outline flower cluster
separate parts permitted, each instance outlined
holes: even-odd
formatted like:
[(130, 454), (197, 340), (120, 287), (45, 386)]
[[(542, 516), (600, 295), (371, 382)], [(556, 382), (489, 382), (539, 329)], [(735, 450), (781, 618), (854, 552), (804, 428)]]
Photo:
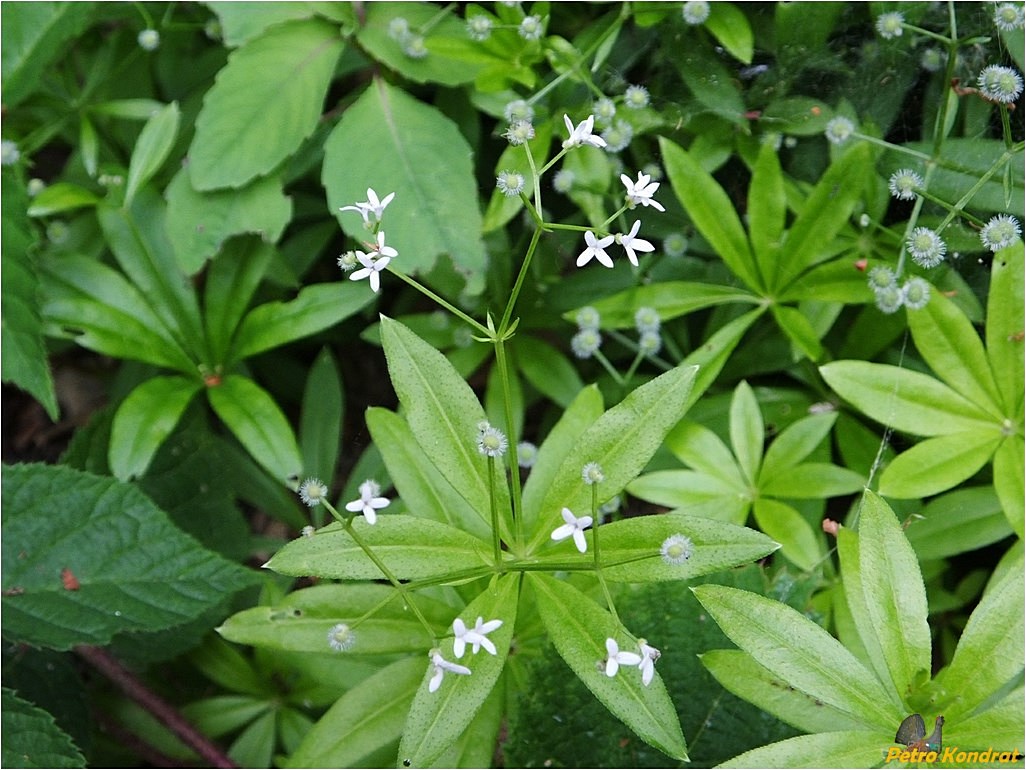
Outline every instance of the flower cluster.
[(638, 645), (639, 653), (621, 650), (615, 639), (607, 638), (605, 644), (607, 652), (607, 657), (602, 665), (606, 675), (611, 678), (618, 673), (620, 666), (638, 667), (642, 674), (642, 684), (648, 686), (654, 677), (654, 665), (661, 655), (659, 650), (649, 645), (645, 639), (638, 639)]
[(888, 188), (892, 196), (900, 200), (914, 200), (918, 191), (922, 189), (924, 184), (922, 177), (913, 170), (905, 168), (894, 172), (890, 177), (888, 183)]
[(397, 250), (385, 244), (385, 231), (379, 230), (384, 210), (396, 195), (393, 191), (380, 200), (373, 188), (367, 188), (368, 200), (349, 206), (340, 207), (340, 211), (355, 211), (361, 215), (365, 227), (376, 232), (374, 243), (365, 243), (367, 252), (359, 250), (346, 252), (338, 257), (337, 264), (345, 272), (353, 271), (349, 278), (354, 281), (366, 278), (373, 292), (377, 293), (380, 288), (380, 273), (384, 271), (392, 259), (398, 256)]
[(911, 310), (919, 310), (929, 302), (931, 288), (929, 282), (922, 278), (915, 276), (908, 278), (903, 285), (899, 286), (897, 277), (891, 268), (884, 266), (878, 266), (869, 271), (868, 284), (874, 295), (877, 308), (888, 315), (896, 312), (903, 306)]
[(345, 509), (350, 512), (362, 514), (369, 525), (376, 524), (377, 511), (388, 506), (391, 502), (386, 498), (380, 496), (381, 490), (376, 481), (369, 479), (360, 484), (359, 488), (360, 498), (346, 504)]
[(855, 125), (849, 118), (842, 116), (836, 116), (826, 123), (825, 134), (829, 142), (835, 145), (839, 145), (843, 144), (851, 137), (855, 130)]
[(1023, 92), (1023, 78), (1018, 72), (1010, 67), (998, 65), (990, 65), (981, 72), (978, 78), (978, 86), (982, 95), (992, 101), (1006, 105), (1014, 103)]
[(427, 56), (428, 52), (424, 36), (410, 29), (408, 21), (402, 17), (395, 17), (390, 21), (388, 29), (389, 37), (398, 42), (404, 54), (411, 58), (419, 59)]
[[(472, 648), (472, 653), (476, 655), (482, 647), (493, 656), (497, 654), (497, 648), (486, 635), (503, 626), (503, 620), (496, 619), (485, 622), (482, 616), (478, 616), (473, 628), (468, 628), (461, 618), (456, 618), (453, 622), (454, 641), (453, 646), (453, 653), (458, 660), (462, 658), (469, 644)], [(437, 691), (446, 672), (469, 676), (473, 672), (467, 667), (444, 659), (436, 647), (430, 651), (432, 676), (429, 682), (429, 693)]]
[(1017, 241), (1021, 234), (1020, 224), (1015, 217), (1005, 214), (993, 216), (980, 231), (980, 237), (984, 246), (994, 252), (1011, 245)]
[(593, 356), (601, 347), (602, 339), (600, 331), (601, 317), (598, 311), (589, 305), (578, 310), (575, 317), (579, 330), (571, 340), (571, 350), (578, 359), (587, 359)]

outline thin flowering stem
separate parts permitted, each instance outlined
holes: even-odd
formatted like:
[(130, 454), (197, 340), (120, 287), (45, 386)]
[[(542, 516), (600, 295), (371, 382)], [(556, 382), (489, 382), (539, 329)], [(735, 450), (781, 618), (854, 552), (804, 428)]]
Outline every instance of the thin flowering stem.
[[(540, 184), (540, 178), (529, 142), (524, 142), (523, 146), (525, 151), (532, 176), (532, 182), (534, 190), (534, 205), (529, 206), (529, 210), (534, 218), (538, 226), (542, 226), (542, 218), (540, 213), (542, 206)], [(523, 194), (520, 195), (523, 199)]]
[(494, 565), (497, 566), (502, 563), (502, 554), (498, 516), (498, 506), (496, 497), (495, 480), (495, 457), (488, 454), (487, 459), (488, 468), (489, 504), (492, 528), (493, 556)]
[[(541, 229), (535, 229), (506, 306), (499, 324), (500, 338), (508, 329), (512, 318), (513, 310), (525, 280), (542, 233)], [(513, 439), (513, 433), (509, 432), (510, 438)]]
[[(629, 349), (634, 349), (642, 359), (647, 358), (638, 343), (631, 339), (627, 336), (615, 330), (609, 330), (610, 337)], [(663, 371), (668, 371), (672, 369), (674, 365), (656, 355), (646, 356), (650, 362)], [(665, 338), (666, 346), (671, 352), (675, 352), (675, 356), (677, 360), (683, 360), (683, 355), (672, 341), (672, 336), (666, 334)], [(628, 382), (633, 373), (633, 365), (632, 368), (624, 378)]]
[[(521, 502), (520, 474), (518, 473), (517, 440), (512, 405), (512, 395), (510, 387), (511, 375), (503, 339), (499, 337), (494, 344), (497, 365), (503, 388), (503, 399), (507, 433), (510, 438), (511, 466), (513, 472), (509, 474), (512, 489), (511, 498), (513, 507), (514, 531), (515, 542), (512, 547), (519, 552), (524, 542), (523, 521)], [(497, 513), (493, 517), (493, 527), (497, 527)], [(496, 553), (496, 564), (500, 563), (501, 554)], [(535, 243), (534, 239), (531, 245), (533, 250)], [(514, 297), (519, 288), (514, 290)], [(535, 231), (536, 236), (541, 232)]]
[(1007, 149), (997, 161), (983, 175), (979, 177), (969, 190), (958, 200), (936, 229), (939, 234), (955, 217), (963, 214), (966, 206), (989, 179), (1012, 160), (1013, 156), (1022, 152), (1026, 143), (1020, 141), (1013, 148)]
[(623, 387), (624, 383), (624, 379), (607, 358), (602, 354), (600, 350), (596, 350), (593, 355), (606, 370), (619, 386)]
[(485, 336), (491, 336), (491, 331), (467, 314), (427, 288), (414, 279), (402, 272), (389, 267), (388, 271), (399, 277), (404, 281), (461, 319), (480, 333)]

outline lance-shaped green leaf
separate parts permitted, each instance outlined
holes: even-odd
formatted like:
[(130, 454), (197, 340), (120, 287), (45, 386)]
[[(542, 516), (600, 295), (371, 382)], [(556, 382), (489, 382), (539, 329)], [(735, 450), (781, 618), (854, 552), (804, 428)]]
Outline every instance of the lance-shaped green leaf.
[(410, 704), (423, 678), (425, 658), (418, 656), (401, 659), (382, 669), (346, 692), (317, 722), (305, 735), (298, 748), (289, 756), (285, 767), (303, 768), (316, 767), (357, 767), (378, 751), (397, 740), (402, 734)]
[(120, 632), (162, 630), (190, 621), (222, 602), (230, 593), (256, 583), (254, 574), (206, 550), (171, 524), (164, 512), (134, 486), (61, 466), (20, 465), (3, 467), (4, 535), (2, 542), (2, 571), (4, 634), (8, 639), (65, 651), (79, 644), (104, 645)]
[(93, 259), (72, 255), (42, 262), (43, 307), (42, 314), (51, 335), (72, 337), (82, 346), (113, 357), (136, 360), (193, 374), (196, 370), (196, 364), (155, 314), (138, 290), (117, 271)]
[(206, 275), (204, 294), (204, 321), (213, 361), (219, 363), (224, 361), (235, 331), (247, 308), (274, 255), (274, 248), (253, 235), (232, 239), (211, 263)]
[(294, 434), (283, 412), (267, 391), (245, 376), (229, 373), (219, 385), (207, 389), (208, 398), (213, 409), (255, 459), (278, 481), (284, 485), (289, 478), (302, 475), (302, 460)]
[(228, 355), (230, 361), (238, 361), (323, 330), (340, 322), (365, 307), (375, 296), (363, 285), (345, 281), (341, 282), (308, 285), (301, 290), (294, 300), (284, 302), (278, 301), (266, 303), (251, 310), (243, 319), (238, 328)]
[(265, 566), (281, 574), (352, 580), (370, 580), (385, 579), (382, 571), (360, 546), (361, 542), (370, 547), (375, 555), (396, 578), (402, 580), (436, 579), (451, 576), (454, 582), (486, 574), (491, 570), (489, 545), (472, 535), (442, 523), (400, 514), (392, 515), (385, 509), (378, 513), (376, 525), (369, 525), (360, 516), (352, 523), (358, 539), (347, 532), (341, 524), (334, 523), (318, 531), (312, 536), (291, 541), (278, 551)]
[(701, 663), (725, 689), (782, 720), (807, 733), (825, 732), (838, 729), (859, 730), (864, 726), (861, 722), (848, 714), (793, 688), (786, 682), (775, 676), (746, 653), (739, 650), (711, 650), (700, 655)]
[(760, 529), (780, 543), (782, 554), (800, 568), (804, 570), (813, 570), (823, 557), (821, 542), (806, 519), (791, 506), (775, 500), (760, 497), (755, 500), (753, 506), (753, 514)]
[(343, 385), (334, 357), (326, 346), (318, 355), (309, 371), (304, 389), (300, 421), (299, 440), (305, 473), (324, 479), (334, 479), (343, 427), (344, 405)]
[(137, 191), (153, 177), (163, 164), (177, 136), (180, 118), (180, 112), (176, 102), (171, 102), (150, 117), (140, 133), (133, 150), (126, 181), (125, 194), (125, 206), (131, 206)]
[(760, 473), (759, 488), (763, 494), (800, 499), (823, 498), (849, 494), (859, 491), (865, 486), (867, 479), (863, 475), (851, 470), (827, 463), (808, 462), (799, 464), (782, 470), (771, 476), (764, 473)]
[(676, 470), (666, 470), (644, 474), (625, 487), (630, 494), (652, 503), (681, 509), (681, 511), (696, 516), (743, 524), (747, 517), (751, 504), (748, 486), (738, 471), (736, 482), (732, 482), (703, 472)]
[(772, 478), (775, 474), (800, 463), (808, 457), (828, 436), (837, 418), (837, 412), (811, 415), (798, 420), (787, 427), (774, 438), (764, 454), (760, 476), (766, 478)]
[(84, 757), (70, 736), (59, 727), (50, 713), (17, 696), (14, 690), (3, 687), (2, 692), (2, 729), (5, 735), (0, 757), (5, 767), (66, 768), (82, 768), (87, 766)]
[(1024, 323), (1024, 245), (1020, 242), (996, 253), (992, 265), (991, 281), (987, 309), (987, 319), (984, 329), (988, 356), (994, 378), (1001, 395), (1001, 402), (1007, 415), (1021, 413), (1024, 395), (1024, 345), (1019, 336), (1026, 327)]
[[(470, 387), (440, 352), (422, 340), (399, 322), (383, 317), (381, 323), (382, 342), (394, 388), (406, 411), (406, 419), (418, 442), (442, 474), (473, 508), (490, 517), (490, 499), (487, 458), (479, 452), (476, 444), (479, 423), (485, 419), (484, 410)], [(504, 474), (499, 476), (500, 464), (494, 478), (498, 508), (504, 528), (508, 524), (509, 493)]]
[[(750, 292), (733, 287), (695, 282), (675, 281), (662, 281), (626, 289), (590, 303), (601, 315), (603, 328), (629, 328), (635, 326), (634, 314), (641, 308), (651, 308), (657, 311), (662, 321), (667, 321), (703, 308), (732, 303), (758, 304), (760, 300)], [(569, 311), (562, 316), (567, 320), (573, 322), (577, 311)]]
[(800, 736), (771, 744), (743, 753), (720, 765), (725, 768), (776, 767), (803, 768), (834, 768), (875, 767), (880, 765), (886, 754), (887, 747), (893, 743), (893, 731), (881, 730), (856, 730), (827, 732)]
[(383, 230), (387, 233), (387, 243), (400, 254), (392, 266), (408, 273), (430, 271), (439, 255), (446, 254), (458, 270), (481, 278), (487, 261), (481, 231), (478, 187), (472, 163), (473, 152), (457, 125), (435, 108), (426, 104), (377, 77), (369, 87), (345, 112), (325, 143), (322, 181), (328, 196), (329, 210), (338, 217), (345, 232), (358, 241), (368, 237), (360, 216), (354, 212), (339, 212), (340, 207), (367, 200), (366, 188), (373, 188), (381, 198), (394, 191), (396, 196), (384, 214)]
[(746, 64), (751, 64), (753, 53), (753, 32), (745, 14), (730, 3), (715, 3), (710, 6), (708, 17), (704, 23), (705, 28), (737, 59)]
[(281, 179), (275, 175), (258, 178), (240, 188), (200, 192), (192, 188), (187, 167), (183, 168), (170, 182), (165, 193), (168, 202), (167, 215), (167, 231), (181, 270), (190, 276), (199, 271), (207, 260), (214, 257), (231, 236), (246, 233), (258, 234), (266, 243), (277, 243), (291, 219), (293, 211), (291, 199), (283, 193)]
[(932, 500), (922, 509), (922, 518), (915, 518), (906, 529), (906, 534), (919, 559), (925, 561), (946, 558), (983, 547), (999, 541), (1012, 534), (1012, 529), (1002, 511), (1002, 507), (994, 488), (990, 486), (961, 488)]
[(656, 667), (655, 676), (647, 687), (642, 684), (640, 672), (626, 666), (613, 677), (608, 677), (600, 664), (607, 657), (606, 638), (613, 638), (623, 650), (629, 651), (636, 644), (613, 616), (572, 585), (542, 573), (530, 572), (527, 576), (533, 589), (541, 618), (556, 649), (577, 676), (611, 712), (645, 741), (675, 759), (687, 761), (687, 748), (676, 711)]
[(763, 452), (765, 428), (761, 412), (753, 390), (746, 382), (742, 381), (736, 388), (731, 402), (729, 426), (731, 445), (738, 464), (749, 484), (754, 485), (758, 477)]
[(398, 767), (427, 767), (463, 733), (491, 692), (503, 670), (513, 635), (519, 601), (521, 575), (507, 574), (498, 578), (459, 614), (467, 628), (473, 628), (477, 617), (483, 617), (485, 621), (500, 620), (503, 624), (486, 635), (496, 649), (495, 656), (483, 648), (471, 654), (469, 646), (460, 660), (453, 655), (453, 640), (447, 639), (439, 646), (439, 652), (445, 660), (467, 666), (471, 671), (470, 676), (447, 672), (435, 692), (429, 691), (429, 683), (435, 673), (434, 667), (429, 665), (413, 702), (400, 742)]
[(136, 286), (165, 326), (188, 352), (197, 357), (204, 356), (206, 342), (202, 331), (198, 302), (194, 290), (179, 268), (165, 230), (166, 207), (155, 191), (148, 188), (139, 193), (130, 207), (118, 208), (105, 204), (97, 206), (97, 216), (109, 246), (128, 279)]
[(927, 306), (918, 311), (907, 312), (908, 323), (918, 350), (926, 362), (941, 380), (997, 419), (1002, 419), (1001, 403), (1002, 399), (981, 340), (967, 316), (948, 298), (934, 291)]
[(519, 334), (512, 342), (516, 357), (517, 369), (523, 374), (524, 378), (540, 392), (564, 408), (568, 407), (585, 386), (575, 367), (564, 354), (547, 344), (536, 338)]
[(142, 475), (159, 448), (174, 428), (194, 396), (202, 388), (202, 383), (197, 377), (189, 378), (175, 375), (154, 377), (139, 385), (128, 395), (115, 414), (111, 429), (111, 438), (108, 459), (112, 473), (122, 481)]
[(993, 467), (994, 486), (1000, 500), (1005, 515), (1015, 532), (1022, 538), (1026, 521), (1024, 514), (1024, 502), (1026, 498), (1024, 478), (1024, 468), (1026, 468), (1026, 452), (1024, 452), (1024, 442), (1022, 436), (1010, 436), (1005, 438), (994, 454)]
[(797, 352), (813, 361), (817, 361), (822, 357), (823, 349), (816, 332), (808, 318), (798, 309), (784, 305), (774, 304), (770, 309), (778, 325), (788, 338)]
[(699, 370), (687, 401), (687, 409), (695, 404), (699, 398), (715, 381), (727, 360), (736, 347), (743, 335), (766, 310), (763, 306), (733, 320), (722, 327), (686, 357), (682, 363), (699, 366)]
[[(599, 533), (604, 576), (609, 580), (628, 582), (652, 582), (688, 579), (756, 561), (775, 551), (779, 545), (761, 532), (720, 521), (701, 518), (693, 514), (668, 513), (622, 520), (601, 526)], [(552, 570), (567, 569), (587, 569), (593, 562), (593, 553), (581, 554), (567, 544), (556, 545), (540, 557), (528, 560), (531, 565), (551, 565)], [(686, 548), (687, 555), (672, 558), (662, 552), (671, 539), (686, 538), (689, 544)]]
[(699, 231), (730, 269), (750, 287), (755, 288), (761, 287), (746, 233), (729, 197), (716, 180), (696, 161), (685, 151), (675, 144), (661, 137), (660, 146), (667, 174), (676, 195)]
[(927, 621), (928, 609), (925, 589), (917, 558), (892, 510), (879, 496), (867, 489), (863, 496), (859, 529), (859, 552), (861, 580), (868, 616), (878, 638), (894, 687), (900, 695), (911, 692), (917, 680), (931, 672), (931, 635)]
[(698, 423), (686, 421), (680, 422), (666, 437), (665, 446), (679, 459), (687, 465), (703, 473), (722, 480), (739, 489), (743, 488), (744, 482), (734, 456), (726, 445), (715, 432)]
[(491, 539), (490, 511), (474, 509), (466, 500), (443, 476), (417, 441), (405, 420), (400, 416), (383, 408), (369, 408), (365, 415), (366, 423), (376, 446), (380, 451), (389, 475), (407, 510), (417, 516), (445, 523), (474, 535), (487, 542)]
[(196, 120), (196, 133), (189, 151), (190, 163), (189, 170), (193, 185), (198, 191), (227, 187), (241, 187), (256, 177), (267, 174), (298, 149), (303, 140), (314, 131), (323, 110), (325, 97), (344, 44), (336, 25), (313, 19), (288, 22), (271, 27), (261, 36), (236, 49), (204, 98), (204, 104)]
[(33, 217), (46, 217), (66, 213), (80, 208), (96, 206), (102, 199), (92, 191), (78, 185), (66, 182), (58, 182), (45, 188), (33, 198), (31, 204), (27, 206), (28, 216)]
[[(1017, 747), (1021, 745), (1024, 720), (1024, 689), (1020, 686), (1009, 693), (988, 709), (953, 723), (945, 726), (944, 735), (946, 745), (958, 747), (960, 751), (980, 751), (993, 750), (1000, 747), (1003, 752), (1012, 753), (1007, 747)], [(1018, 754), (1020, 761), (1023, 753), (1018, 749)], [(1006, 755), (1006, 761), (1012, 760)]]
[(747, 206), (749, 237), (762, 282), (775, 272), (775, 268), (782, 246), (787, 213), (787, 202), (784, 186), (784, 179), (778, 155), (773, 143), (766, 143), (761, 148), (752, 171), (752, 178), (749, 186)]
[(767, 669), (790, 685), (871, 725), (891, 730), (903, 717), (875, 676), (829, 633), (797, 611), (781, 603), (749, 592), (717, 585), (704, 585), (691, 589), (728, 637)]
[(582, 469), (587, 463), (596, 462), (605, 474), (605, 480), (598, 484), (598, 495), (600, 504), (617, 494), (645, 467), (669, 430), (684, 414), (697, 367), (681, 365), (631, 392), (621, 403), (609, 410), (581, 435), (580, 439), (564, 460), (540, 504), (538, 524), (530, 545), (534, 549), (550, 537), (550, 520), (558, 519), (561, 508), (566, 507), (580, 515), (591, 509), (592, 489), (582, 478)]
[(227, 619), (217, 630), (224, 639), (236, 643), (275, 649), (323, 654), (329, 652), (329, 634), (338, 623), (352, 626), (352, 645), (344, 650), (345, 655), (353, 655), (425, 652), (432, 646), (432, 636), (409, 607), (407, 601), (416, 601), (417, 607), (432, 626), (435, 633), (440, 633), (451, 622), (454, 610), (446, 604), (421, 596), (407, 600), (390, 585), (372, 584), (325, 584), (294, 591), (272, 606), (257, 606), (239, 612)]
[(971, 432), (963, 432), (929, 438), (915, 445), (893, 459), (880, 477), (879, 494), (897, 498), (910, 498), (930, 496), (951, 488), (971, 477), (990, 460), (1003, 440), (997, 425), (993, 423), (986, 428)]
[(1021, 678), (1024, 666), (1024, 618), (1022, 610), (1024, 599), (1021, 559), (1017, 569), (986, 593), (970, 617), (963, 632), (951, 662), (940, 677), (952, 701), (945, 705), (944, 715), (954, 721), (960, 717), (970, 715), (978, 706), (997, 693), (1015, 677)]
[(958, 393), (929, 375), (895, 366), (849, 360), (832, 362), (820, 367), (820, 373), (831, 388), (869, 417), (898, 430), (921, 436), (934, 436), (962, 432), (977, 432), (995, 426), (993, 417)]

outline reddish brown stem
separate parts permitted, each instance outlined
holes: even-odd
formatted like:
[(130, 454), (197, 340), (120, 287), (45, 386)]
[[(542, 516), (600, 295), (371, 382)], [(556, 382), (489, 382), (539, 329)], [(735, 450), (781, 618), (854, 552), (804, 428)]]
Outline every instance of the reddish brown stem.
[(129, 697), (154, 716), (213, 768), (234, 768), (238, 767), (227, 755), (183, 717), (180, 712), (148, 688), (119, 662), (102, 648), (87, 646), (75, 647), (75, 652), (114, 683)]

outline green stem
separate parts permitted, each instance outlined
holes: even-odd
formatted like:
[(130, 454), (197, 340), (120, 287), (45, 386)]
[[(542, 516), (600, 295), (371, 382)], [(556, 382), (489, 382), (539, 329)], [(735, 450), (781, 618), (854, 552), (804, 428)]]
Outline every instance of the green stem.
[(600, 350), (595, 350), (594, 356), (606, 370), (618, 385), (622, 387), (624, 385), (624, 381), (620, 374), (606, 357), (602, 354)]
[(489, 481), (489, 498), (492, 529), (493, 553), (493, 563), (496, 567), (500, 565), (502, 561), (502, 551), (501, 547), (495, 484), (495, 457), (490, 455), (487, 458)]
[(397, 276), (410, 285), (461, 319), (484, 336), (491, 336), (491, 332), (484, 326), (467, 314), (401, 271), (396, 270), (389, 266), (388, 271)]
[(503, 390), (504, 414), (506, 422), (506, 429), (510, 444), (511, 470), (510, 475), (511, 489), (511, 500), (513, 508), (514, 541), (513, 548), (516, 553), (520, 553), (524, 542), (523, 520), (519, 466), (517, 455), (516, 445), (518, 438), (515, 434), (515, 426), (512, 405), (512, 397), (510, 384), (511, 374), (505, 348), (504, 341), (501, 337), (494, 342), (496, 362)]

